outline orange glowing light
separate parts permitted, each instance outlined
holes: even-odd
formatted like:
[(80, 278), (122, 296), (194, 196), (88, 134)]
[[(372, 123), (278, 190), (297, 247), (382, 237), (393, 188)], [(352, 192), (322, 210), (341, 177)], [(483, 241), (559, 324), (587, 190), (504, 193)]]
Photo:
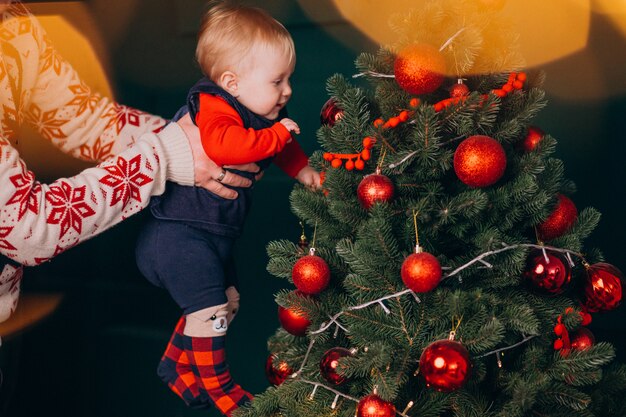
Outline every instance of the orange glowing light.
[(542, 264), (538, 264), (535, 269), (535, 273), (538, 274), (542, 274), (544, 271), (544, 266)]
[[(590, 0), (527, 0), (523, 2), (513, 0), (493, 2), (482, 0), (484, 7), (477, 10), (484, 15), (485, 20), (492, 19), (502, 26), (502, 30), (510, 30), (512, 34), (519, 35), (521, 52), (529, 66), (539, 65), (572, 54), (586, 46), (590, 23)], [(433, 2), (426, 0), (388, 0), (383, 8), (378, 1), (368, 0), (332, 0), (334, 12), (375, 43), (382, 45), (395, 45), (398, 41), (398, 36), (388, 23), (395, 16), (400, 16), (399, 22), (413, 10), (424, 10), (432, 6)], [(300, 5), (313, 20), (323, 22), (332, 11), (326, 10), (315, 0), (299, 0)], [(491, 34), (485, 32), (483, 42), (485, 46), (502, 47), (502, 43), (490, 38), (501, 36), (495, 32)], [(337, 34), (338, 39), (350, 42), (349, 37), (341, 37)], [(328, 31), (338, 30), (329, 26)], [(473, 14), (477, 8), (471, 7)], [(466, 2), (471, 6), (475, 6), (470, 2)], [(453, 32), (462, 28), (454, 28)]]

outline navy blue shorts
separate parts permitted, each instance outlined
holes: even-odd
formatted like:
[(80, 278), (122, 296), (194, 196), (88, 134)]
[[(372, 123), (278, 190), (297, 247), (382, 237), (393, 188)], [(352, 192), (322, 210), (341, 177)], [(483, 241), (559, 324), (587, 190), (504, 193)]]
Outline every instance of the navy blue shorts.
[(142, 230), (137, 242), (136, 255), (137, 264), (142, 274), (152, 283), (167, 290), (186, 315), (206, 308), (227, 303), (225, 289), (231, 286), (237, 287), (237, 281), (234, 261), (232, 257), (234, 238), (219, 236), (191, 226), (182, 222), (159, 220), (152, 217)]

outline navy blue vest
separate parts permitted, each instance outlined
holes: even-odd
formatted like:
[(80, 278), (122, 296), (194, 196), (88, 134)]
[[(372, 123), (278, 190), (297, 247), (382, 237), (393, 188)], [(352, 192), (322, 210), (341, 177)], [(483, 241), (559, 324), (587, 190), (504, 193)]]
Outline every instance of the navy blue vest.
[[(246, 216), (249, 211), (252, 201), (252, 187), (247, 188), (229, 187), (238, 192), (238, 197), (233, 200), (224, 199), (200, 187), (182, 186), (168, 181), (164, 195), (151, 198), (150, 208), (153, 215), (156, 219), (182, 221), (193, 226), (215, 234), (232, 237), (236, 237), (241, 234)], [(206, 78), (203, 78), (192, 87), (187, 98), (187, 104), (177, 112), (173, 119), (175, 121), (189, 112), (194, 124), (199, 107), (199, 94), (205, 93), (221, 97), (238, 112), (242, 119), (244, 128), (252, 128), (256, 130), (270, 127), (276, 122), (264, 118), (253, 113), (237, 101), (234, 97)], [(271, 163), (271, 157), (256, 162), (262, 171)], [(254, 182), (254, 173), (230, 170), (250, 179)], [(279, 115), (278, 120), (287, 116), (284, 108)], [(237, 143), (232, 143), (233, 152), (237, 152)]]

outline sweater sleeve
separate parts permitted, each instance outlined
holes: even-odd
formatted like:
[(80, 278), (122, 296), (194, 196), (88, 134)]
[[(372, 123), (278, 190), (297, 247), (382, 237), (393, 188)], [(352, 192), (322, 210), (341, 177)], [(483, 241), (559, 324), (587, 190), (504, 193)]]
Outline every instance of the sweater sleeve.
[(164, 119), (116, 103), (91, 90), (80, 77), (70, 64), (58, 54), (37, 19), (32, 16), (22, 5), (16, 4), (8, 10), (15, 10), (16, 16), (2, 22), (2, 30), (12, 34), (10, 42), (14, 50), (21, 54), (22, 65), (18, 77), (21, 83), (23, 105), (21, 118), (38, 130), (41, 135), (63, 151), (83, 160), (98, 162), (108, 159), (131, 146), (143, 133), (160, 131), (166, 123)]
[(5, 184), (0, 189), (0, 216), (3, 220), (0, 230), (0, 253), (23, 265), (37, 265), (66, 250), (108, 229), (147, 206), (151, 196), (160, 194), (164, 191), (166, 180), (171, 179), (187, 185), (193, 185), (193, 163), (188, 142), (183, 131), (176, 123), (172, 123), (158, 134), (151, 133), (142, 135), (132, 147), (96, 167), (87, 169), (73, 177), (60, 179), (48, 185), (38, 182), (14, 149), (6, 139), (0, 137), (0, 184)]
[(244, 128), (242, 119), (236, 111), (222, 99), (208, 94), (200, 94), (200, 107), (196, 117), (196, 123), (199, 127), (203, 147), (207, 155), (218, 165), (242, 164), (254, 162), (273, 156), (280, 152), (291, 138), (290, 132), (279, 122), (268, 128), (256, 130)]

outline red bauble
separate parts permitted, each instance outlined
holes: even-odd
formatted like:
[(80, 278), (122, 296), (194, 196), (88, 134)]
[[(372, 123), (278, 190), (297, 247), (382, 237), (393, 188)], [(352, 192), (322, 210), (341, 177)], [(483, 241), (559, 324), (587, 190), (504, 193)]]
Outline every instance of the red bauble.
[(278, 360), (276, 354), (270, 354), (267, 359), (265, 368), (266, 376), (269, 382), (274, 385), (279, 385), (283, 383), (289, 375), (290, 375), (294, 372), (291, 368), (287, 363), (288, 362)]
[(570, 344), (572, 350), (582, 351), (588, 349), (595, 344), (595, 338), (591, 331), (585, 327), (581, 327), (575, 332), (570, 335)]
[(465, 84), (460, 80), (459, 81), (451, 87), (449, 91), (451, 99), (452, 98), (458, 98), (466, 96), (469, 94), (469, 89), (467, 85)]
[(296, 308), (285, 308), (281, 306), (278, 306), (278, 316), (280, 324), (287, 332), (295, 336), (304, 336), (311, 323), (304, 312)]
[(396, 412), (395, 406), (391, 403), (385, 401), (375, 394), (371, 394), (361, 399), (358, 403), (356, 417), (394, 417)]
[(491, 185), (498, 181), (504, 173), (507, 163), (506, 155), (502, 146), (495, 140), (487, 136), (481, 135), (475, 135), (466, 139), (460, 144), (455, 152), (453, 162), (455, 171), (458, 177), (462, 182), (471, 187), (483, 187)]
[(523, 149), (528, 152), (530, 152), (534, 150), (545, 135), (545, 134), (542, 130), (538, 128), (533, 126), (529, 126), (525, 137), (521, 144)]
[(436, 257), (429, 253), (425, 252), (410, 254), (404, 261), (401, 268), (401, 276), (404, 283), (408, 288), (415, 292), (422, 293), (432, 291), (439, 283), (442, 276), (442, 270), (439, 262)]
[(323, 106), (320, 113), (320, 119), (322, 125), (326, 125), (332, 127), (339, 120), (340, 120), (344, 113), (342, 109), (337, 106), (337, 101), (333, 98), (329, 98)]
[(597, 263), (587, 267), (587, 277), (584, 288), (585, 298), (584, 304), (589, 312), (609, 311), (615, 309), (620, 304), (622, 297), (622, 286), (623, 276), (620, 270), (608, 263)]
[(442, 54), (435, 48), (426, 44), (415, 44), (407, 47), (400, 51), (395, 59), (394, 68), (395, 79), (401, 88), (411, 94), (417, 95), (429, 93), (433, 92), (442, 84), (446, 70), (446, 63)]
[(537, 226), (537, 231), (540, 239), (546, 241), (554, 239), (561, 236), (568, 231), (577, 219), (577, 209), (573, 202), (567, 197), (559, 193), (557, 205), (547, 219)]
[(432, 343), (424, 349), (420, 358), (419, 365), (419, 372), (424, 378), (428, 386), (443, 392), (450, 392), (462, 387), (469, 377), (470, 366), (469, 353), (462, 344), (453, 340), (440, 340)]
[(369, 210), (376, 202), (388, 202), (393, 198), (394, 192), (394, 186), (391, 180), (377, 171), (375, 174), (366, 175), (359, 184), (357, 190), (357, 196), (362, 207)]
[(536, 250), (531, 252), (527, 261), (526, 269), (524, 275), (532, 284), (532, 285), (549, 293), (556, 294), (561, 292), (564, 286), (570, 282), (571, 278), (571, 269), (569, 264), (565, 258), (558, 253), (546, 251), (546, 255), (544, 257), (543, 250)]
[(320, 363), (320, 371), (322, 376), (329, 382), (335, 385), (339, 385), (346, 381), (345, 377), (338, 374), (337, 369), (340, 357), (352, 356), (351, 350), (339, 347), (329, 349), (322, 357)]
[(326, 288), (330, 280), (330, 270), (326, 262), (321, 257), (313, 255), (308, 255), (300, 258), (294, 265), (292, 271), (292, 278), (295, 286), (302, 292), (306, 294), (317, 294)]

